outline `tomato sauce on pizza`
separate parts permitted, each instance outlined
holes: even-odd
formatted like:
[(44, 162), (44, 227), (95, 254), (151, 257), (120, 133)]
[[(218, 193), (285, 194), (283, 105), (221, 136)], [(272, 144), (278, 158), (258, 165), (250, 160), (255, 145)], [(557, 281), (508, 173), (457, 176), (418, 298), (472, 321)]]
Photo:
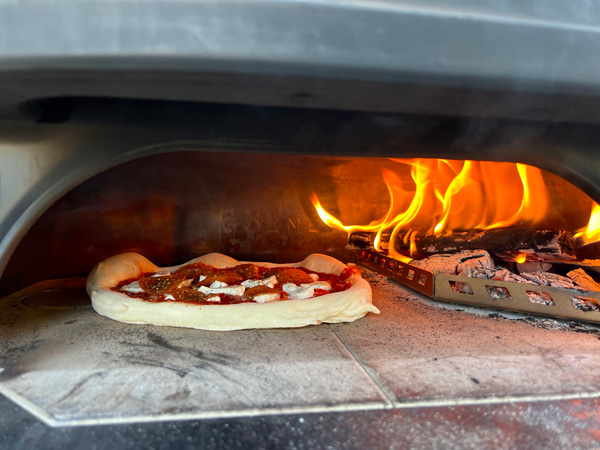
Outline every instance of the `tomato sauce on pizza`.
[(266, 303), (274, 301), (315, 298), (324, 295), (349, 289), (353, 285), (348, 279), (359, 270), (355, 268), (346, 268), (338, 275), (315, 272), (303, 267), (266, 267), (248, 263), (225, 269), (221, 269), (202, 263), (193, 263), (182, 266), (172, 273), (164, 271), (142, 274), (139, 278), (124, 279), (111, 289), (135, 298), (154, 303), (161, 302), (177, 302), (212, 305), (220, 304), (225, 305), (243, 303)]

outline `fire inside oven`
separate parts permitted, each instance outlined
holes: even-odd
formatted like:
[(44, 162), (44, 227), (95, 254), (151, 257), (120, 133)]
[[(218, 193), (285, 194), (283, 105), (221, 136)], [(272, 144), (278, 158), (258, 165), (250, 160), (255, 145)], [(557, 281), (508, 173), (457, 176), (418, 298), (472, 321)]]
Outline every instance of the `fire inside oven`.
[[(471, 119), (461, 126), (456, 119), (225, 107), (197, 107), (189, 110), (180, 105), (157, 118), (142, 115), (153, 108), (136, 108), (125, 125), (97, 120), (98, 110), (65, 123), (36, 124), (43, 142), (37, 158), (76, 155), (88, 171), (83, 174), (65, 164), (63, 192), (52, 201), (40, 194), (49, 207), (38, 215), (30, 214), (31, 228), (16, 222), (22, 233), (6, 234), (19, 245), (6, 246), (0, 263), (8, 262), (0, 282), (0, 341), (0, 391), (51, 426), (166, 420), (399, 408), (502, 399), (596, 395), (599, 362), (594, 334), (574, 333), (572, 324), (552, 321), (557, 330), (543, 329), (524, 315), (496, 312), (500, 309), (596, 322), (595, 187), (565, 170), (558, 150), (569, 148), (557, 139), (554, 157), (539, 158), (541, 170), (533, 163), (547, 143), (539, 142), (531, 124), (518, 132), (511, 123), (499, 142), (478, 146), (479, 129), (469, 138)], [(223, 333), (181, 328), (123, 324), (96, 314), (84, 289), (87, 273), (101, 260), (123, 252), (139, 252), (159, 266), (180, 264), (205, 253), (219, 252), (240, 260), (282, 263), (300, 261), (311, 253), (324, 253), (360, 267), (373, 292), (373, 302), (382, 314), (370, 314), (352, 323), (326, 324), (296, 329), (246, 330)], [(495, 310), (451, 305), (436, 300), (487, 306)], [(576, 324), (576, 330), (592, 333), (594, 325)], [(461, 139), (474, 139), (472, 144), (453, 149)], [(526, 136), (515, 146), (507, 136)], [(516, 151), (527, 143), (529, 152)], [(570, 370), (554, 371), (557, 364)]]
[(118, 253), (134, 251), (145, 255), (160, 266), (180, 263), (206, 253), (221, 252), (241, 260), (285, 262), (300, 260), (310, 253), (326, 253), (340, 259), (364, 265), (434, 299), (593, 322), (600, 321), (600, 284), (596, 283), (600, 270), (600, 261), (595, 260), (599, 206), (581, 190), (554, 174), (522, 163), (422, 158), (354, 158), (214, 152), (178, 151), (133, 160), (92, 178), (62, 198), (35, 224), (16, 251), (3, 279), (3, 289), (10, 292), (44, 280), (86, 273), (97, 262)]

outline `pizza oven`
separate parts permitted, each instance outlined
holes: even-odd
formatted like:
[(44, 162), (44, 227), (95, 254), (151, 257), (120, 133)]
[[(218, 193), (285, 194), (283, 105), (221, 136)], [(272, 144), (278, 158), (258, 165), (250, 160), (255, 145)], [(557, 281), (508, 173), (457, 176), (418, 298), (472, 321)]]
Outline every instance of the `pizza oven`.
[[(576, 268), (585, 271), (592, 283), (600, 280), (595, 210), (600, 197), (597, 11), (548, 3), (530, 11), (519, 5), (436, 5), (298, 2), (211, 3), (116, 2), (103, 6), (92, 2), (0, 6), (0, 137), (0, 411), (6, 446), (93, 442), (99, 449), (141, 442), (157, 449), (196, 443), (211, 446), (394, 446), (442, 446), (449, 441), (460, 446), (592, 446), (597, 442), (600, 353), (600, 293), (570, 286), (518, 284), (514, 276), (530, 272), (563, 277)], [(84, 289), (85, 277), (96, 263), (114, 254), (137, 251), (158, 265), (179, 264), (205, 253), (220, 252), (241, 260), (296, 263), (311, 253), (325, 253), (360, 268), (373, 290), (374, 303), (382, 312), (351, 323), (288, 329), (217, 332), (117, 323), (94, 313)], [(510, 278), (468, 278), (409, 262), (459, 251), (488, 251)]]

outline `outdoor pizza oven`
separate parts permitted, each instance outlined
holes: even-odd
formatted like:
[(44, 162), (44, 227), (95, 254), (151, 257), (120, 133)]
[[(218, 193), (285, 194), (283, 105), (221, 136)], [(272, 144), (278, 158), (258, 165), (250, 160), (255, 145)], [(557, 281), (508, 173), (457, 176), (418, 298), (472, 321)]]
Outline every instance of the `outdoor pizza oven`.
[[(528, 234), (536, 245), (514, 245), (514, 232), (491, 233), (497, 262), (515, 271), (518, 264), (545, 265), (564, 275), (575, 260), (596, 281), (600, 250), (590, 232), (595, 202), (600, 202), (599, 40), (595, 26), (575, 8), (525, 12), (518, 18), (493, 9), (451, 11), (392, 5), (257, 2), (250, 4), (132, 4), (121, 2), (100, 11), (85, 1), (68, 11), (81, 19), (70, 31), (56, 28), (49, 39), (43, 24), (12, 52), (0, 42), (0, 339), (8, 344), (0, 352), (0, 392), (50, 426), (68, 426), (74, 440), (84, 439), (76, 430), (95, 425), (98, 436), (121, 432), (159, 442), (166, 423), (177, 423), (178, 439), (212, 429), (228, 444), (244, 441), (246, 432), (261, 422), (254, 444), (296, 427), (339, 444), (357, 434), (355, 423), (380, 423), (376, 430), (361, 429), (362, 443), (386, 443), (403, 434), (415, 442), (438, 442), (434, 432), (415, 433), (420, 423), (441, 421), (453, 429), (466, 429), (477, 442), (491, 443), (486, 433), (493, 429), (495, 442), (523, 443), (519, 430), (529, 423), (543, 423), (535, 433), (552, 443), (589, 442), (573, 423), (597, 430), (600, 361), (598, 293), (549, 288), (523, 289), (506, 280), (481, 282), (441, 276), (406, 264), (456, 245), (456, 234), (510, 229)], [(205, 253), (220, 252), (244, 261), (297, 262), (311, 253), (324, 253), (360, 267), (382, 312), (349, 324), (322, 325), (296, 330), (267, 330), (226, 333), (120, 324), (95, 315), (82, 288), (94, 264), (114, 254), (137, 251), (159, 265), (179, 264)], [(0, 6), (0, 23), (10, 30), (32, 10)], [(110, 41), (110, 28), (85, 28), (86, 17), (97, 14), (104, 25), (122, 19), (120, 40)], [(49, 23), (62, 20), (69, 8), (61, 3), (43, 12)], [(453, 216), (446, 214), (452, 191), (469, 192), (469, 198), (453, 197)], [(485, 420), (486, 413), (511, 425), (502, 431)], [(230, 443), (221, 434), (234, 422), (238, 428)], [(13, 425), (7, 439), (17, 439), (24, 427)], [(161, 424), (134, 429), (131, 424), (149, 421)], [(466, 173), (464, 160), (473, 162), (474, 172)], [(552, 305), (534, 300), (551, 295)], [(426, 206), (438, 200), (441, 211)], [(412, 222), (395, 227), (410, 214)], [(67, 45), (76, 34), (78, 47)], [(482, 214), (472, 218), (475, 203)], [(329, 424), (319, 432), (317, 420)]]

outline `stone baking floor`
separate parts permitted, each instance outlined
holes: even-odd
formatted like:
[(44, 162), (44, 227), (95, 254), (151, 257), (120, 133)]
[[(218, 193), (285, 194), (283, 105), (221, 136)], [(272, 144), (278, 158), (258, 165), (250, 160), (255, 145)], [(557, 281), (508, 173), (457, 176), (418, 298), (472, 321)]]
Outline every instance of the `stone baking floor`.
[(97, 315), (88, 304), (78, 308), (29, 307), (22, 304), (23, 294), (0, 301), (0, 392), (51, 426), (58, 426), (298, 413), (428, 407), (465, 404), (482, 404), (600, 397), (600, 341), (597, 334), (543, 329), (527, 323), (487, 314), (473, 314), (453, 307), (443, 308), (389, 280), (363, 269), (364, 275), (373, 287), (374, 303), (381, 309), (381, 316), (370, 315), (352, 324), (323, 325), (301, 329), (219, 332), (121, 324)]

